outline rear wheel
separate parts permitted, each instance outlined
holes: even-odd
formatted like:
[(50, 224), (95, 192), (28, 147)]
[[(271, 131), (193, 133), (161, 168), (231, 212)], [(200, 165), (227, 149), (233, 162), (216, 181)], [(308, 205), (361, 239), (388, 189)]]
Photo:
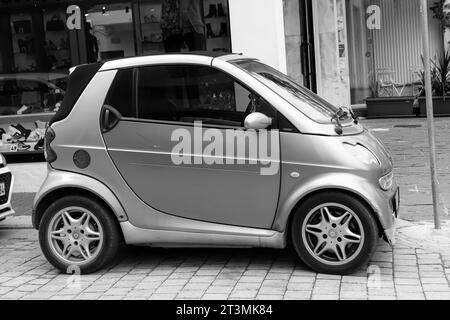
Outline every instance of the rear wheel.
[(45, 212), (40, 223), (39, 238), (42, 251), (50, 263), (64, 273), (71, 273), (78, 271), (83, 274), (94, 272), (107, 265), (113, 260), (119, 249), (121, 238), (119, 227), (108, 211), (103, 205), (92, 199), (84, 196), (68, 196), (55, 201)]
[(370, 210), (360, 200), (345, 193), (332, 192), (313, 195), (299, 207), (293, 219), (292, 228), (292, 235), (294, 246), (301, 259), (311, 268), (321, 273), (342, 274), (348, 274), (367, 263), (375, 250), (379, 236), (377, 224)]

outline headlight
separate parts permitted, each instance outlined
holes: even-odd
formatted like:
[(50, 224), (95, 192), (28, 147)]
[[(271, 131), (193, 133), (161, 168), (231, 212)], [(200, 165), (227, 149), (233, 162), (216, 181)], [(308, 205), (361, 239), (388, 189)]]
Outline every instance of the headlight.
[(370, 165), (380, 165), (380, 163), (376, 156), (368, 149), (362, 145), (358, 144), (354, 145), (352, 145), (348, 143), (344, 143), (344, 147), (345, 147), (347, 151), (360, 161), (365, 164)]
[(392, 172), (387, 175), (379, 179), (379, 183), (382, 190), (383, 189), (384, 191), (388, 191), (392, 188), (394, 180), (394, 173)]
[(0, 168), (3, 168), (7, 166), (7, 162), (3, 154), (0, 154)]

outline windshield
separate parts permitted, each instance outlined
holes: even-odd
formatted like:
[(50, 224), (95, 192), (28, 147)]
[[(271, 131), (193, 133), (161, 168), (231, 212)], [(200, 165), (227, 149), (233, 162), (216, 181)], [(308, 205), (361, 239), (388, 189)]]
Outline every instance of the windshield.
[(282, 73), (266, 65), (254, 60), (241, 60), (233, 62), (236, 65), (244, 69), (274, 91), (300, 111), (313, 120), (320, 123), (329, 123), (339, 109), (337, 108), (309, 90), (298, 84)]

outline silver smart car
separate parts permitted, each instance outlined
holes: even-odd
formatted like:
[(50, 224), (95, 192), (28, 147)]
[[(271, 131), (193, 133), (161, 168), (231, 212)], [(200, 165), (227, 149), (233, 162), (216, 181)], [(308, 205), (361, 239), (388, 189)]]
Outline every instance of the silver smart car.
[(334, 107), (281, 73), (255, 59), (236, 54), (222, 55), (203, 53), (138, 57), (80, 66), (73, 70), (62, 106), (47, 129), (45, 151), (49, 174), (34, 200), (33, 225), (38, 230), (42, 251), (52, 264), (64, 272), (77, 268), (84, 273), (94, 272), (110, 263), (122, 244), (162, 247), (260, 247), (281, 249), (292, 243), (301, 259), (314, 270), (325, 273), (347, 274), (367, 263), (374, 251), (379, 238), (394, 243), (394, 223), (399, 207), (399, 191), (394, 178), (392, 160), (383, 145), (359, 124), (351, 110)]

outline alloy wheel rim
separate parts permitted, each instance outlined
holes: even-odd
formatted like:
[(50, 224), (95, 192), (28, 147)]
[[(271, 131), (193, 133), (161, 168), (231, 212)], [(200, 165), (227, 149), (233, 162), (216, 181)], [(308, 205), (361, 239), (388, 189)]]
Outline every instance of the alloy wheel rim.
[(337, 266), (346, 264), (354, 260), (360, 253), (364, 244), (364, 230), (360, 218), (349, 208), (343, 205), (335, 203), (323, 204), (311, 210), (307, 215), (302, 226), (302, 240), (308, 251), (315, 259), (328, 265)]
[(97, 257), (103, 244), (104, 238), (103, 228), (95, 215), (90, 211), (80, 207), (70, 207), (59, 211), (51, 220), (47, 235), (48, 240), (51, 249), (56, 256), (63, 261), (72, 265), (79, 265), (88, 263)]

